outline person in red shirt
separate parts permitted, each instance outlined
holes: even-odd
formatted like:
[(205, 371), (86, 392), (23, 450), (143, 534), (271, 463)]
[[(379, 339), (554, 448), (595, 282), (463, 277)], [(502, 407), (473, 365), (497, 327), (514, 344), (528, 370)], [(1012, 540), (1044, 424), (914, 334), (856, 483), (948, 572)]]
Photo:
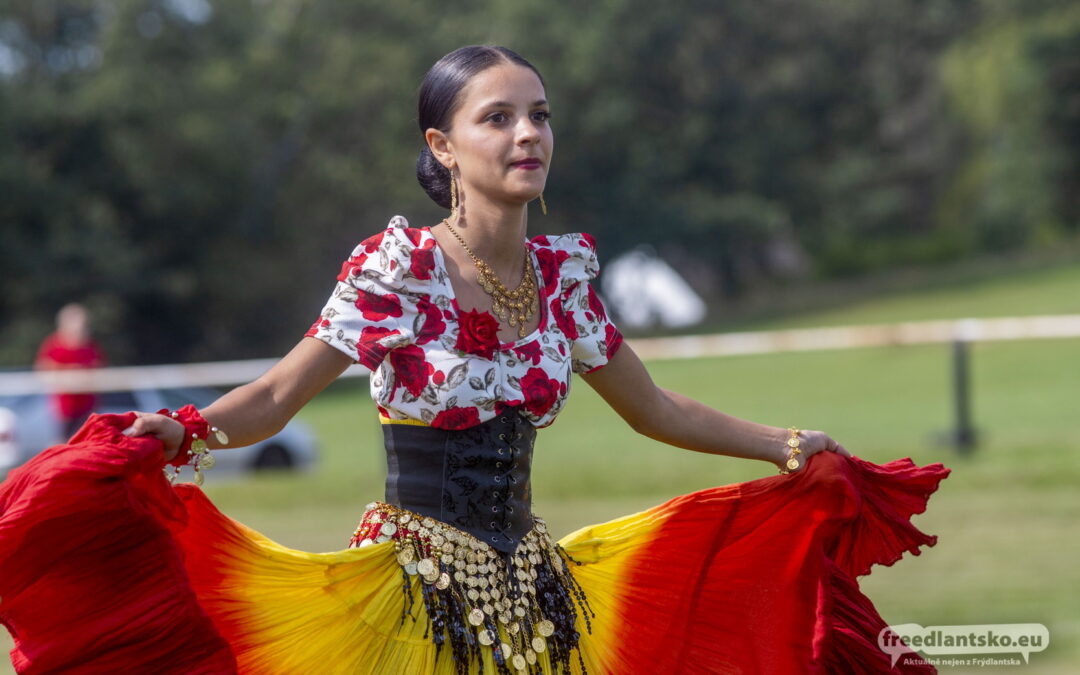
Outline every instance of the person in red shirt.
[[(48, 370), (101, 367), (105, 362), (103, 350), (91, 337), (89, 315), (86, 309), (80, 304), (72, 303), (63, 307), (57, 314), (57, 331), (46, 338), (40, 346), (34, 368)], [(93, 410), (96, 402), (96, 396), (92, 393), (56, 393), (53, 398), (53, 407), (63, 426), (65, 438), (70, 437), (88, 417)]]

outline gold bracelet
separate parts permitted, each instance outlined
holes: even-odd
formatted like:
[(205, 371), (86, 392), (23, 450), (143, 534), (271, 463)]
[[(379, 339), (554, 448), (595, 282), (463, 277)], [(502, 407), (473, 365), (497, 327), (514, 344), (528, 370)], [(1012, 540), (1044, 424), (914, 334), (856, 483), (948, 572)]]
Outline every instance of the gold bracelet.
[(800, 462), (797, 456), (802, 453), (799, 446), (801, 441), (799, 435), (802, 431), (793, 427), (788, 427), (790, 434), (786, 442), (786, 446), (790, 449), (786, 461), (785, 466), (779, 469), (779, 474), (788, 474), (800, 468)]

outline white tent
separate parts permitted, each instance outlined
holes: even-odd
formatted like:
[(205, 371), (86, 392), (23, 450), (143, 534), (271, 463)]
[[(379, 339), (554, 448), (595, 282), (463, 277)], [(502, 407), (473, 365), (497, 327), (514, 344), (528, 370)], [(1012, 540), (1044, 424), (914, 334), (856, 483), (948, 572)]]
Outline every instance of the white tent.
[(645, 247), (641, 247), (607, 262), (601, 275), (602, 289), (609, 308), (616, 314), (619, 324), (630, 328), (648, 328), (658, 324), (667, 327), (684, 327), (700, 323), (706, 315), (706, 307), (703, 301), (673, 268)]

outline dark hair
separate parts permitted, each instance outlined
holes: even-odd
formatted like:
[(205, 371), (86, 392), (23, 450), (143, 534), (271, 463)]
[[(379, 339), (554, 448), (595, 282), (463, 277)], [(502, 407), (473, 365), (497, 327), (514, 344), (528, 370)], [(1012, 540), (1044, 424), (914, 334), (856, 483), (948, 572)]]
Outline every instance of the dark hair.
[[(528, 68), (534, 72), (543, 84), (543, 78), (537, 69), (525, 59), (508, 48), (499, 46), (474, 45), (459, 48), (442, 57), (426, 74), (419, 90), (418, 123), (422, 135), (431, 127), (444, 132), (449, 130), (450, 121), (460, 104), (460, 93), (474, 75), (501, 63), (511, 63)], [(416, 164), (417, 179), (432, 200), (444, 208), (451, 208), (450, 186), (450, 173), (434, 156), (425, 142)]]

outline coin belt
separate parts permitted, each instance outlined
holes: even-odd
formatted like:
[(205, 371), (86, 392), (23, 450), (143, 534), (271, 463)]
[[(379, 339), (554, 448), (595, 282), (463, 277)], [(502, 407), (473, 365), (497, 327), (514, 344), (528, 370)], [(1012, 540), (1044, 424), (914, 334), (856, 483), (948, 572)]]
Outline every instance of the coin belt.
[[(433, 640), (439, 648), (448, 641), (459, 673), (468, 672), (471, 659), (482, 648), (492, 649), (494, 662), (501, 673), (539, 673), (538, 654), (549, 650), (552, 667), (568, 673), (570, 653), (577, 648), (579, 634), (575, 626), (578, 610), (583, 613), (586, 625), (590, 630), (592, 613), (582, 590), (569, 571), (567, 561), (573, 562), (562, 548), (551, 540), (545, 522), (538, 518), (512, 554), (502, 554), (481, 540), (445, 523), (380, 501), (369, 504), (349, 547), (360, 547), (393, 541), (396, 560), (402, 570), (405, 599), (403, 615), (412, 613), (413, 586), (418, 582), (431, 623)], [(577, 659), (584, 673), (580, 654)]]

